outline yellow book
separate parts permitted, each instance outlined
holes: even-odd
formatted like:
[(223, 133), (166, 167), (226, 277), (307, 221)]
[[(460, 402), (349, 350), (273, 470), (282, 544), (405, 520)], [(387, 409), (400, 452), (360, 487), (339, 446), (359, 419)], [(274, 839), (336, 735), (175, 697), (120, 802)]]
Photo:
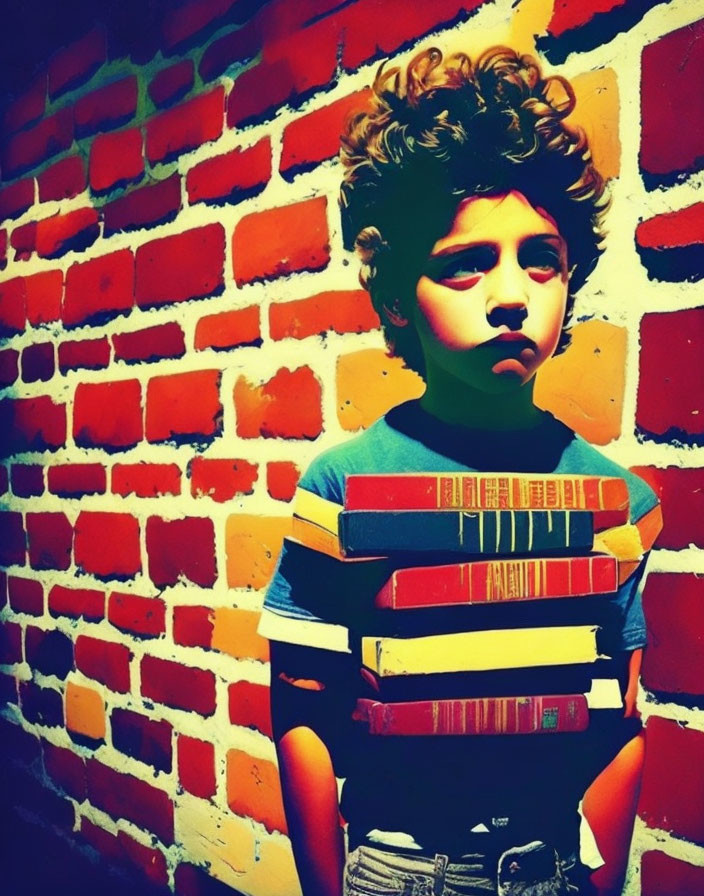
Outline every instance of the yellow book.
[(451, 633), (414, 638), (362, 637), (362, 663), (378, 675), (384, 677), (419, 674), (449, 673), (586, 663), (601, 659), (597, 644), (598, 626), (582, 625)]
[(343, 507), (335, 502), (328, 500), (303, 488), (298, 487), (295, 492), (293, 511), (295, 517), (311, 522), (327, 531), (338, 535), (338, 517)]

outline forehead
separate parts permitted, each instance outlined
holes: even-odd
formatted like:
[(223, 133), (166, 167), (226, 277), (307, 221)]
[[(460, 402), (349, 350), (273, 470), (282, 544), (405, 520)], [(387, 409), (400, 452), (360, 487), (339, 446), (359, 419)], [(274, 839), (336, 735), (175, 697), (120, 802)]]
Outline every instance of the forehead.
[(520, 192), (512, 191), (508, 193), (488, 196), (477, 195), (465, 198), (458, 205), (447, 233), (435, 242), (433, 253), (457, 245), (465, 245), (473, 243), (516, 243), (529, 237), (543, 235), (560, 236), (556, 221), (544, 210), (535, 206)]

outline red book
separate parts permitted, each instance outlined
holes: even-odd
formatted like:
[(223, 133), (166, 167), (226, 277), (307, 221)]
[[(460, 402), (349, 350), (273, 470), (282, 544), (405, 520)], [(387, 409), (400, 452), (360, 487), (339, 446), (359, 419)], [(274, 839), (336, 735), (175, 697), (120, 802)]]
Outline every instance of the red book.
[(375, 604), (378, 608), (405, 609), (583, 596), (615, 592), (618, 587), (618, 563), (615, 558), (605, 555), (590, 556), (491, 560), (446, 565), (405, 568), (394, 572), (376, 596)]
[(382, 703), (367, 699), (358, 699), (353, 718), (368, 724), (370, 734), (410, 736), (439, 735), (494, 735), (584, 731), (589, 725), (589, 712), (587, 698), (584, 694), (545, 696), (495, 697), (420, 701), (393, 703)]
[(412, 473), (408, 474), (353, 474), (346, 477), (345, 510), (502, 510), (506, 509), (563, 510), (587, 510), (593, 512), (595, 530), (626, 524), (629, 517), (629, 496), (625, 481), (615, 477), (545, 474)]

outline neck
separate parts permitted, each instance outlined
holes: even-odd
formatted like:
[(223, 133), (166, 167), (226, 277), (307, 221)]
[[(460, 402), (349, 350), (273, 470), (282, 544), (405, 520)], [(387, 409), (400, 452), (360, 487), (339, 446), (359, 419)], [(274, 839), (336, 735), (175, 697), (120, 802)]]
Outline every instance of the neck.
[(469, 428), (500, 431), (507, 430), (531, 429), (539, 424), (543, 418), (543, 412), (533, 404), (534, 379), (514, 390), (493, 394), (476, 390), (442, 371), (428, 370), (426, 374), (427, 389), (420, 401), (422, 409), (445, 423)]

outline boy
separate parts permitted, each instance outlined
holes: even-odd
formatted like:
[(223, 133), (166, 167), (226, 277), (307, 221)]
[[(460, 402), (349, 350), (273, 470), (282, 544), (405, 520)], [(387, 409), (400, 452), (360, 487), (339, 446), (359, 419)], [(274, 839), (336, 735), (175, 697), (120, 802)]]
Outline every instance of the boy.
[[(657, 500), (646, 484), (605, 458), (532, 402), (533, 378), (540, 365), (569, 342), (565, 330), (575, 294), (598, 259), (605, 200), (603, 180), (592, 164), (584, 135), (562, 125), (575, 103), (571, 85), (560, 77), (544, 78), (536, 61), (500, 47), (485, 52), (474, 65), (462, 54), (444, 61), (436, 48), (420, 53), (403, 74), (396, 69), (378, 73), (371, 110), (357, 115), (343, 140), (342, 216), (345, 236), (363, 258), (363, 280), (381, 317), (389, 347), (427, 380), (424, 397), (396, 408), (355, 439), (318, 457), (301, 481), (302, 487), (341, 504), (346, 473), (483, 471), (592, 474), (625, 478), (630, 493), (631, 519), (643, 533), (657, 524)], [(615, 724), (594, 724), (577, 743), (568, 737), (362, 738), (348, 720), (360, 689), (359, 664), (349, 655), (345, 629), (299, 606), (286, 579), (285, 550), (267, 596), (261, 630), (272, 639), (272, 708), (286, 813), (304, 896), (403, 893), (516, 893), (621, 892), (643, 756), (634, 701), (645, 631), (639, 593), (643, 563), (613, 598), (618, 644), (611, 671), (622, 680), (626, 715)], [(349, 851), (346, 869), (334, 774), (346, 776), (341, 808), (348, 825)], [(540, 865), (549, 889), (521, 889), (523, 869), (527, 881)], [(596, 869), (588, 883), (586, 865)]]

